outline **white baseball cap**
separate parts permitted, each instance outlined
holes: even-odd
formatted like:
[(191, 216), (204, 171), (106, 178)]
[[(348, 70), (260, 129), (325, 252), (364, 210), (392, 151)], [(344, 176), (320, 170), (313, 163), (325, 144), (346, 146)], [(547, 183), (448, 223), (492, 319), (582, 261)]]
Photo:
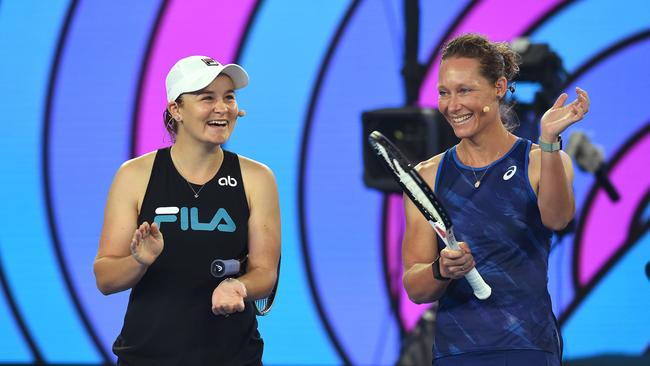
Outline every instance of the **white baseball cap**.
[(167, 75), (166, 82), (167, 102), (174, 102), (181, 94), (201, 90), (210, 84), (219, 74), (223, 73), (227, 75), (232, 79), (235, 89), (239, 89), (248, 85), (249, 78), (247, 72), (240, 66), (236, 64), (230, 64), (224, 65), (210, 57), (204, 56), (189, 56), (176, 62)]

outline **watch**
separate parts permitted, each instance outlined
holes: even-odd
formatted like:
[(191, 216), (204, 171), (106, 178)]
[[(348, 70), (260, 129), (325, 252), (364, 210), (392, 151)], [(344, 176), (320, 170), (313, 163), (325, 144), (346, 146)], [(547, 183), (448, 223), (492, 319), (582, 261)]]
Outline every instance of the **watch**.
[(440, 266), (439, 262), (440, 256), (438, 256), (438, 258), (432, 263), (432, 267), (433, 277), (438, 280), (443, 281), (449, 281), (450, 279), (441, 275), (440, 270)]
[(562, 139), (559, 135), (557, 141), (550, 143), (545, 142), (540, 139), (538, 142), (540, 149), (544, 152), (552, 152), (557, 151), (562, 149)]

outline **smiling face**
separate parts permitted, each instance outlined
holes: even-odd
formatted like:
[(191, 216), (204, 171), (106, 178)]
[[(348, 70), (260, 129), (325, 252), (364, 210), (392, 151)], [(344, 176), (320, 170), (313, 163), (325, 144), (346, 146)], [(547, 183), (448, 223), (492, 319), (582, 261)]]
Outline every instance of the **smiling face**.
[(438, 108), (453, 128), (457, 137), (461, 138), (473, 136), (488, 124), (499, 120), (499, 98), (503, 96), (503, 91), (507, 83), (503, 77), (492, 83), (480, 74), (480, 64), (477, 59), (452, 57), (442, 61), (438, 81)]
[(221, 74), (206, 87), (198, 91), (182, 94), (182, 103), (178, 104), (174, 103), (169, 103), (169, 111), (176, 119), (180, 120), (177, 137), (177, 141), (190, 140), (221, 145), (228, 140), (235, 127), (238, 111), (238, 107), (235, 95), (233, 82), (228, 76)]

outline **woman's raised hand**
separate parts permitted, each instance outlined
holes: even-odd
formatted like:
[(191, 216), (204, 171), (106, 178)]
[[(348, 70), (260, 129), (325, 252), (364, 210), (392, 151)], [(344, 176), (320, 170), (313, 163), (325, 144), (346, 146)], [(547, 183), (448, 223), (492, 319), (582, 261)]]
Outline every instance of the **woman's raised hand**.
[(148, 267), (155, 261), (162, 251), (164, 247), (164, 241), (163, 236), (155, 222), (151, 226), (148, 222), (144, 222), (135, 230), (130, 246), (131, 254), (137, 262)]
[(571, 125), (582, 119), (589, 109), (590, 103), (587, 92), (577, 87), (576, 92), (578, 96), (575, 100), (568, 104), (564, 105), (568, 98), (567, 93), (562, 93), (551, 108), (542, 116), (541, 123), (541, 129), (540, 140), (549, 143), (556, 141), (558, 136)]

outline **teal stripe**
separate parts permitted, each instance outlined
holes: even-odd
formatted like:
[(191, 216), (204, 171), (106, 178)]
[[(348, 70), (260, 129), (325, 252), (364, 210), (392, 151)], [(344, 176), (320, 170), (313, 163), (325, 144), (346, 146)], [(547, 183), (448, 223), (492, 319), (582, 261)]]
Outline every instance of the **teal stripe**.
[(0, 200), (2, 207), (0, 214), (0, 248), (2, 264), (10, 289), (32, 336), (47, 362), (70, 362), (95, 363), (101, 360), (94, 346), (87, 336), (71, 301), (59, 270), (49, 231), (42, 182), (42, 131), (50, 73), (59, 37), (69, 5), (68, 1), (54, 0), (46, 3), (34, 1), (3, 1), (0, 13), (0, 48), (12, 57), (0, 57), (0, 85), (4, 92), (0, 102), (0, 107), (4, 112), (3, 142), (0, 146), (0, 163), (5, 173), (0, 183)]
[(247, 111), (247, 116), (239, 121), (233, 138), (227, 147), (236, 152), (267, 164), (275, 173), (279, 187), (282, 216), (282, 275), (276, 302), (271, 315), (260, 320), (261, 331), (267, 342), (265, 346), (264, 362), (270, 364), (340, 364), (338, 358), (319, 319), (310, 294), (304, 268), (300, 243), (296, 184), (298, 180), (299, 155), (303, 127), (313, 86), (317, 78), (319, 69), (330, 42), (349, 5), (348, 1), (339, 0), (299, 1), (280, 0), (264, 2), (258, 12), (256, 20), (243, 50), (243, 56), (240, 61), (251, 77), (250, 85), (239, 93), (239, 106)]
[(110, 185), (119, 166), (130, 157), (131, 128), (141, 68), (162, 0), (133, 1), (129, 0), (77, 2), (74, 15), (65, 36), (65, 47), (58, 62), (49, 118), (47, 161), (51, 212), (56, 226), (56, 237), (73, 290), (98, 341), (103, 346), (104, 354), (110, 354), (111, 347), (122, 326), (129, 290), (106, 297), (98, 291), (92, 271), (92, 263), (97, 253), (98, 237), (101, 231), (106, 200)]

